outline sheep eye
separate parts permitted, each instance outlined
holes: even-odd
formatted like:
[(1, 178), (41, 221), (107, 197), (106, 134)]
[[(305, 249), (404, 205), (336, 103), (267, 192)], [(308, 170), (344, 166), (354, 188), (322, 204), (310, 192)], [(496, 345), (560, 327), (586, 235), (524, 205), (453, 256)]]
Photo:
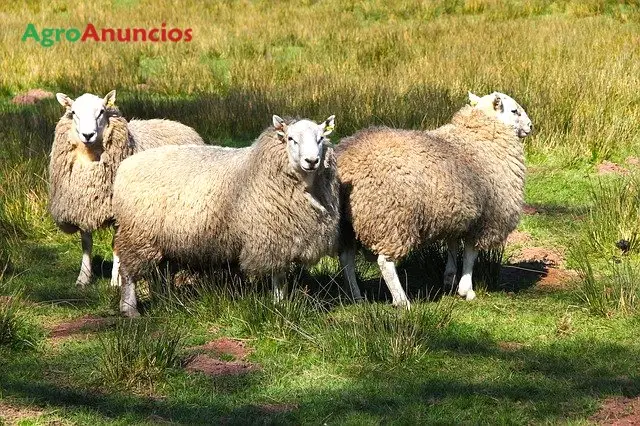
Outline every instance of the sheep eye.
[(98, 115), (97, 117), (100, 118), (104, 112), (104, 110), (101, 110)]
[(518, 110), (516, 109), (515, 109), (511, 111), (513, 114), (520, 116), (520, 114)]
[(324, 141), (324, 137), (320, 137), (318, 141), (318, 144), (320, 144)]
[(298, 142), (291, 137), (288, 137), (288, 140), (294, 143), (294, 144), (298, 144), (296, 143)]

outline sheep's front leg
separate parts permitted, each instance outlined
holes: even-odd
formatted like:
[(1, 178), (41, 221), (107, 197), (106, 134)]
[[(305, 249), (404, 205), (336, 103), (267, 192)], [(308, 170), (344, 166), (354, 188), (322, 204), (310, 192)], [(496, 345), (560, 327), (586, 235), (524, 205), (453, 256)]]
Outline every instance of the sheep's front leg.
[(131, 318), (139, 317), (141, 315), (137, 309), (137, 301), (135, 291), (135, 280), (131, 276), (125, 275), (122, 281), (121, 291), (120, 310), (121, 314), (126, 317)]
[(287, 294), (286, 277), (286, 273), (279, 273), (275, 274), (272, 274), (272, 286), (274, 301), (277, 303), (281, 302), (285, 298)]
[(81, 231), (81, 243), (83, 252), (80, 272), (78, 278), (77, 276), (76, 285), (80, 287), (84, 287), (91, 282), (92, 278), (92, 268), (91, 264), (92, 254), (92, 247), (93, 243), (92, 238), (92, 233), (90, 232)]
[(445, 289), (452, 289), (454, 288), (457, 271), (457, 258), (459, 246), (459, 242), (457, 239), (447, 240), (447, 255), (448, 253), (447, 261), (444, 273), (444, 285)]
[(458, 291), (459, 295), (466, 298), (467, 301), (473, 300), (476, 296), (472, 288), (472, 274), (474, 265), (478, 255), (478, 250), (469, 242), (465, 241), (464, 247), (463, 266), (462, 276), (459, 284)]
[(393, 302), (392, 303), (394, 306), (403, 307), (410, 310), (410, 303), (402, 287), (393, 262), (387, 260), (386, 256), (380, 254), (377, 261), (381, 271), (384, 280), (392, 295)]
[(118, 255), (114, 250), (113, 255), (113, 263), (111, 277), (110, 285), (113, 287), (120, 287), (121, 285), (121, 280), (119, 271), (120, 267), (120, 260)]
[(355, 271), (355, 264), (356, 250), (354, 244), (349, 243), (347, 246), (342, 249), (339, 255), (339, 259), (346, 283), (350, 289), (351, 295), (355, 301), (361, 301), (363, 298), (357, 283), (357, 279)]

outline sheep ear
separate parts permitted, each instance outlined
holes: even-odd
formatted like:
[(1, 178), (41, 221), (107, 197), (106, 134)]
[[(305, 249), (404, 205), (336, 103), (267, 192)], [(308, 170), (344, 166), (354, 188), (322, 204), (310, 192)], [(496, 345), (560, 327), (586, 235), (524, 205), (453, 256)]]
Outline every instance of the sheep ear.
[(502, 100), (499, 94), (495, 94), (495, 96), (493, 102), (493, 109), (499, 112), (503, 112), (504, 111), (504, 107), (502, 101)]
[(111, 90), (104, 98), (104, 102), (105, 106), (110, 107), (114, 107), (115, 105), (116, 94), (116, 90)]
[(468, 93), (469, 101), (471, 106), (477, 106), (481, 98), (469, 91)]
[(56, 98), (61, 105), (66, 108), (71, 109), (73, 104), (73, 100), (63, 93), (56, 93)]
[(328, 119), (324, 121), (322, 125), (321, 125), (324, 137), (325, 136), (329, 136), (327, 135), (331, 134), (335, 127), (335, 115), (331, 115)]
[(273, 125), (275, 129), (277, 134), (280, 138), (284, 138), (286, 135), (287, 126), (285, 122), (282, 118), (277, 115), (273, 115)]

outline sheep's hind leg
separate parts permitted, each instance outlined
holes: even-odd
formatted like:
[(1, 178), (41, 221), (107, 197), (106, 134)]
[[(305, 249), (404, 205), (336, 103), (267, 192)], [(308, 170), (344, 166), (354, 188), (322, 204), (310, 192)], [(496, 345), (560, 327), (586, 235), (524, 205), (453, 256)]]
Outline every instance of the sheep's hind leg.
[(454, 289), (457, 271), (457, 258), (459, 246), (459, 241), (456, 239), (452, 239), (447, 241), (447, 261), (444, 273), (444, 285), (445, 289)]
[(377, 261), (381, 271), (384, 280), (392, 295), (393, 305), (399, 307), (405, 307), (406, 309), (410, 309), (410, 303), (402, 287), (393, 262), (387, 260), (386, 256), (380, 254)]
[(135, 281), (130, 275), (126, 275), (122, 281), (121, 291), (120, 310), (121, 314), (126, 317), (131, 318), (139, 317), (141, 315), (137, 309), (137, 301), (135, 291)]
[(272, 286), (274, 301), (277, 303), (281, 302), (285, 298), (287, 294), (286, 277), (286, 273), (277, 273), (272, 275)]
[(119, 271), (120, 267), (120, 262), (118, 254), (114, 251), (113, 254), (113, 265), (112, 269), (110, 285), (113, 287), (120, 287), (121, 285), (121, 279)]
[(465, 241), (464, 247), (463, 266), (462, 276), (458, 288), (458, 293), (460, 296), (465, 297), (467, 301), (473, 300), (476, 296), (476, 295), (472, 288), (472, 274), (474, 265), (478, 255), (478, 251), (472, 243)]
[(356, 250), (354, 244), (350, 244), (342, 250), (339, 255), (340, 262), (346, 282), (350, 290), (352, 296), (355, 301), (359, 301), (363, 300), (360, 290), (357, 283), (357, 279), (355, 271), (355, 264)]
[(92, 237), (92, 233), (90, 232), (81, 231), (81, 243), (83, 252), (80, 272), (78, 276), (76, 281), (76, 285), (80, 287), (84, 287), (91, 282), (92, 278), (92, 268), (91, 264), (92, 254), (92, 248), (93, 242)]

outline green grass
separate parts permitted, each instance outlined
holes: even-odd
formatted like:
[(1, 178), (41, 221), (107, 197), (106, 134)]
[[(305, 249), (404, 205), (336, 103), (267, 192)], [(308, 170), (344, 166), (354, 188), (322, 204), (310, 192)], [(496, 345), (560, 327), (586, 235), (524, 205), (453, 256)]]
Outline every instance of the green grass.
[[(468, 0), (415, 2), (349, 1), (181, 3), (180, 9), (142, 0), (73, 4), (57, 1), (2, 5), (0, 84), (0, 418), (5, 405), (22, 412), (24, 424), (156, 424), (165, 420), (183, 424), (371, 424), (586, 423), (606, 397), (640, 395), (638, 326), (637, 188), (635, 180), (597, 175), (596, 165), (604, 159), (622, 163), (630, 156), (640, 156), (640, 114), (637, 49), (640, 10), (634, 1)], [(54, 126), (63, 111), (54, 98), (32, 105), (13, 105), (11, 97), (35, 86), (75, 96), (118, 89), (117, 102), (126, 117), (176, 119), (194, 127), (206, 140), (228, 146), (244, 146), (270, 123), (271, 114), (321, 118), (336, 113), (336, 140), (374, 123), (422, 130), (445, 123), (465, 102), (467, 90), (482, 94), (496, 90), (510, 94), (526, 108), (537, 131), (524, 142), (528, 166), (525, 199), (537, 212), (523, 217), (518, 229), (531, 238), (523, 245), (550, 248), (566, 255), (566, 265), (582, 271), (578, 285), (550, 289), (538, 286), (539, 276), (523, 283), (501, 282), (490, 258), (509, 258), (515, 248), (491, 254), (477, 269), (475, 285), (483, 289), (471, 304), (439, 292), (444, 259), (442, 250), (433, 247), (418, 253), (399, 269), (414, 301), (411, 313), (394, 310), (375, 266), (358, 257), (358, 271), (368, 302), (354, 306), (337, 286), (342, 280), (335, 259), (324, 259), (309, 271), (291, 273), (296, 290), (283, 304), (274, 303), (263, 281), (244, 282), (219, 272), (197, 277), (194, 287), (161, 288), (155, 280), (141, 297), (144, 319), (51, 340), (43, 335), (56, 324), (89, 315), (116, 318), (118, 296), (109, 286), (111, 231), (95, 235), (94, 266), (99, 279), (85, 291), (73, 287), (80, 261), (79, 238), (58, 232), (47, 212), (47, 167)], [(18, 41), (30, 21), (38, 27), (83, 27), (89, 20), (97, 26), (193, 28), (193, 43), (97, 44), (60, 42), (49, 48)], [(197, 347), (219, 337), (239, 338), (254, 350), (245, 361), (260, 366), (243, 375), (206, 376), (183, 369)], [(621, 238), (631, 241), (630, 253), (622, 255), (614, 245)], [(230, 354), (219, 354), (220, 361), (232, 362)]]

